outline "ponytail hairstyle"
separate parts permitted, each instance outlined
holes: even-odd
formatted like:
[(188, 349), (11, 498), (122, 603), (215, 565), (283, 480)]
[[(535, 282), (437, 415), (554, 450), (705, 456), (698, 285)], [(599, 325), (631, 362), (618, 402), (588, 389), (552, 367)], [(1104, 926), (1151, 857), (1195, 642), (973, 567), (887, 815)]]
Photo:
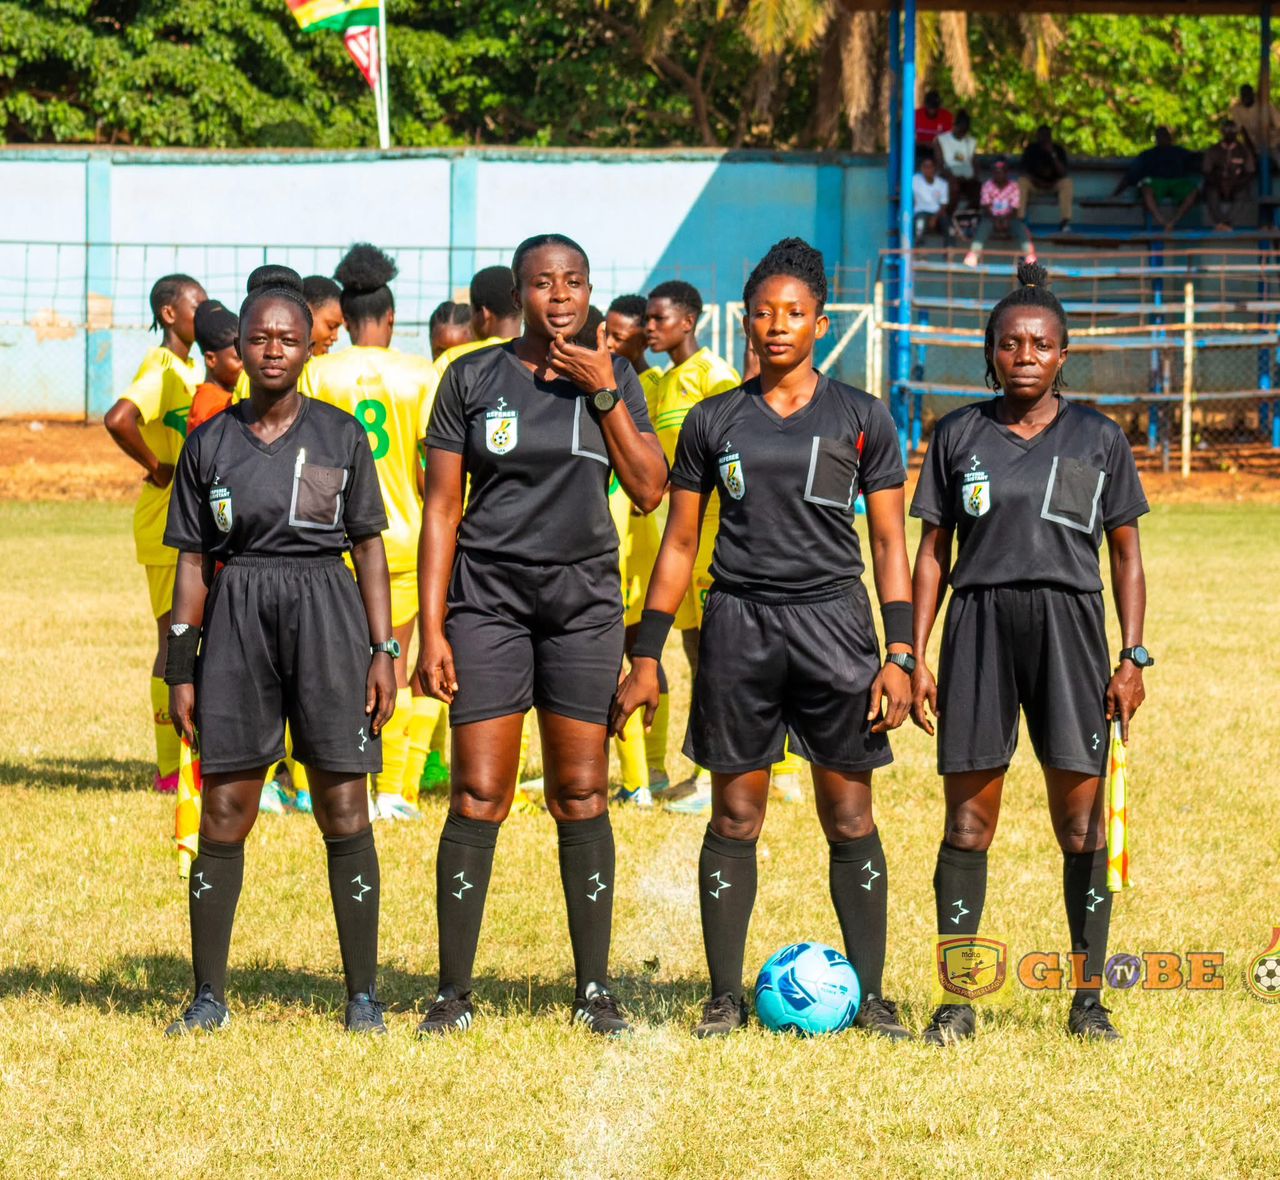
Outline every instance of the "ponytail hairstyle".
[(153, 317), (150, 330), (155, 330), (161, 327), (160, 313), (163, 308), (174, 304), (184, 291), (191, 287), (200, 287), (198, 281), (189, 275), (182, 273), (175, 273), (161, 277), (152, 286), (149, 297), (149, 304)]
[[(1023, 261), (1018, 265), (1017, 274), (1019, 285), (998, 302), (991, 312), (986, 325), (984, 350), (986, 361), (985, 383), (994, 391), (999, 391), (1000, 387), (993, 363), (997, 327), (1001, 317), (1008, 310), (1025, 307), (1049, 312), (1057, 318), (1062, 332), (1061, 348), (1068, 348), (1068, 328), (1066, 314), (1060, 302), (1050, 289), (1048, 270), (1042, 264)], [(1052, 392), (1059, 393), (1066, 384), (1060, 368), (1053, 381)]]
[(389, 255), (370, 243), (357, 243), (351, 247), (335, 270), (334, 277), (341, 286), (340, 303), (344, 318), (350, 323), (357, 324), (381, 320), (394, 310), (394, 300), (389, 284), (398, 274), (397, 264)]
[(800, 238), (790, 237), (781, 240), (773, 245), (752, 271), (744, 286), (743, 301), (748, 307), (757, 290), (767, 279), (778, 276), (794, 277), (804, 283), (816, 299), (820, 315), (829, 292), (822, 253)]
[(303, 313), (309, 334), (313, 324), (312, 311), (304, 295), (303, 281), (300, 275), (291, 268), (273, 263), (257, 267), (246, 282), (247, 294), (241, 306), (239, 315), (241, 326), (245, 322), (249, 311), (256, 302), (266, 297), (280, 297), (294, 303)]

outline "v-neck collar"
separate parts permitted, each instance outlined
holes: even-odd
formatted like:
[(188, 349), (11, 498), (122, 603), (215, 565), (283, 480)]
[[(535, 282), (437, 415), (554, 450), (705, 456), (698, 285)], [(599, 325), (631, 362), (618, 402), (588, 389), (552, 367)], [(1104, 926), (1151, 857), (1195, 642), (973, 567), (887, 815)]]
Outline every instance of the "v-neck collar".
[(1038, 446), (1044, 438), (1050, 434), (1067, 413), (1069, 404), (1066, 398), (1058, 395), (1058, 408), (1054, 418), (1041, 430), (1031, 438), (1025, 438), (1012, 431), (1008, 426), (1000, 422), (996, 416), (996, 407), (1000, 400), (999, 397), (991, 399), (984, 404), (984, 414), (1000, 436), (1024, 452), (1029, 452)]
[(776, 412), (767, 402), (758, 377), (752, 378), (746, 385), (747, 391), (760, 412), (778, 429), (787, 430), (795, 423), (807, 417), (826, 394), (830, 383), (826, 375), (819, 373), (817, 384), (809, 401), (797, 411), (784, 417)]
[[(308, 396), (300, 394), (300, 406), (294, 420), (284, 432), (269, 444), (265, 443), (255, 435), (243, 418), (242, 413), (236, 414), (236, 420), (245, 438), (260, 452), (269, 456), (275, 455), (299, 428), (308, 413), (310, 400)], [(249, 401), (246, 399), (238, 405), (250, 405)]]
[(503, 353), (514, 367), (530, 385), (539, 390), (563, 393), (566, 385), (578, 393), (577, 387), (565, 377), (558, 376), (550, 380), (540, 378), (515, 354), (513, 338), (498, 346)]

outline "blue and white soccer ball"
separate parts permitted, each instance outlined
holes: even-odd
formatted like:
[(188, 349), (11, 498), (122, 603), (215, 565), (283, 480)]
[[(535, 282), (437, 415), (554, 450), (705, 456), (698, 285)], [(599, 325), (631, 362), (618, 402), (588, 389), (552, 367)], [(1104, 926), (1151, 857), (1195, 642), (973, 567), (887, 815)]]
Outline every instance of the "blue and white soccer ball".
[(837, 1032), (850, 1026), (856, 1017), (862, 998), (860, 981), (855, 970), (845, 956), (833, 948), (820, 943), (802, 942), (784, 948), (773, 955), (761, 969), (755, 986), (755, 1006), (761, 1024), (775, 1031), (787, 1031), (807, 1036)]

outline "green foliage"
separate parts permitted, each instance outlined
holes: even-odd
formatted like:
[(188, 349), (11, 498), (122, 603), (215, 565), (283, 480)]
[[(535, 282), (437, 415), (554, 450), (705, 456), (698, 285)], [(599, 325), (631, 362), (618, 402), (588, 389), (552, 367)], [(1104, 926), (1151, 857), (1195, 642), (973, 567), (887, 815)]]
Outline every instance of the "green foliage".
[[(769, 7), (758, 0), (683, 0), (663, 5), (637, 0), (389, 0), (393, 140), (411, 146), (486, 143), (550, 146), (651, 147), (690, 145), (809, 147), (814, 143), (820, 45), (763, 59), (749, 40), (748, 14)], [(335, 33), (301, 34), (282, 0), (0, 0), (0, 136), (11, 142), (89, 142), (192, 147), (362, 147), (375, 143), (373, 99)], [(972, 16), (969, 41), (980, 93), (967, 102), (985, 149), (1016, 149), (1040, 121), (1052, 122), (1074, 154), (1130, 155), (1149, 144), (1153, 125), (1166, 121), (1188, 146), (1205, 146), (1242, 80), (1256, 80), (1258, 21), (1247, 18), (1070, 17), (1060, 20), (1066, 38), (1053, 53), (1049, 81), (1041, 84), (1024, 60), (1025, 37), (1015, 17)], [(937, 81), (947, 91), (945, 67)]]

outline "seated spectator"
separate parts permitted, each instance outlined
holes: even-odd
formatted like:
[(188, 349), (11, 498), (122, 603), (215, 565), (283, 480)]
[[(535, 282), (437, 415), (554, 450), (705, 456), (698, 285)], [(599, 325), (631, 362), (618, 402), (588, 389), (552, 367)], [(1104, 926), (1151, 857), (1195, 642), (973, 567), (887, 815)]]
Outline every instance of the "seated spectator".
[(971, 248), (964, 259), (965, 266), (976, 267), (986, 244), (992, 234), (1013, 237), (1029, 262), (1035, 262), (1034, 247), (1031, 236), (1021, 215), (1021, 198), (1018, 184), (1010, 176), (1007, 158), (999, 155), (992, 164), (992, 176), (982, 184), (980, 199), (981, 216)]
[(1255, 161), (1252, 151), (1239, 139), (1237, 126), (1231, 119), (1222, 123), (1220, 140), (1206, 151), (1203, 162), (1205, 200), (1209, 220), (1217, 230), (1225, 232), (1233, 229), (1255, 170)]
[(934, 159), (929, 155), (921, 160), (919, 169), (913, 177), (913, 203), (915, 218), (915, 236), (918, 240), (931, 231), (948, 237), (950, 232), (950, 222), (946, 212), (948, 201), (948, 183), (938, 176)]
[(1074, 189), (1072, 178), (1067, 174), (1067, 156), (1061, 145), (1054, 142), (1051, 127), (1042, 124), (1037, 130), (1035, 138), (1025, 147), (1021, 159), (1021, 175), (1018, 180), (1022, 209), (1025, 216), (1032, 191), (1057, 194), (1060, 220), (1059, 232), (1069, 230), (1072, 213)]
[(980, 184), (975, 167), (976, 140), (970, 131), (970, 118), (967, 111), (962, 110), (956, 113), (953, 129), (938, 134), (934, 141), (933, 154), (939, 175), (947, 182), (949, 193), (948, 214), (952, 219), (962, 200), (976, 211), (980, 197)]
[(1269, 150), (1273, 158), (1280, 157), (1280, 110), (1271, 102), (1259, 102), (1252, 86), (1244, 83), (1239, 89), (1239, 99), (1228, 109), (1227, 118), (1236, 124), (1256, 159), (1260, 157), (1263, 150)]
[(916, 109), (915, 116), (915, 134), (917, 165), (923, 154), (931, 153), (934, 142), (938, 135), (951, 130), (953, 126), (953, 118), (951, 112), (942, 106), (939, 93), (935, 90), (929, 90), (925, 96), (923, 106)]
[[(1155, 130), (1155, 145), (1139, 154), (1116, 186), (1114, 193), (1118, 194), (1128, 187), (1137, 185), (1145, 208), (1152, 218), (1166, 230), (1172, 230), (1195, 202), (1200, 192), (1200, 165), (1196, 153), (1175, 145), (1170, 130), (1162, 125)], [(1159, 211), (1159, 204), (1164, 201), (1177, 204), (1174, 214), (1167, 218)]]

